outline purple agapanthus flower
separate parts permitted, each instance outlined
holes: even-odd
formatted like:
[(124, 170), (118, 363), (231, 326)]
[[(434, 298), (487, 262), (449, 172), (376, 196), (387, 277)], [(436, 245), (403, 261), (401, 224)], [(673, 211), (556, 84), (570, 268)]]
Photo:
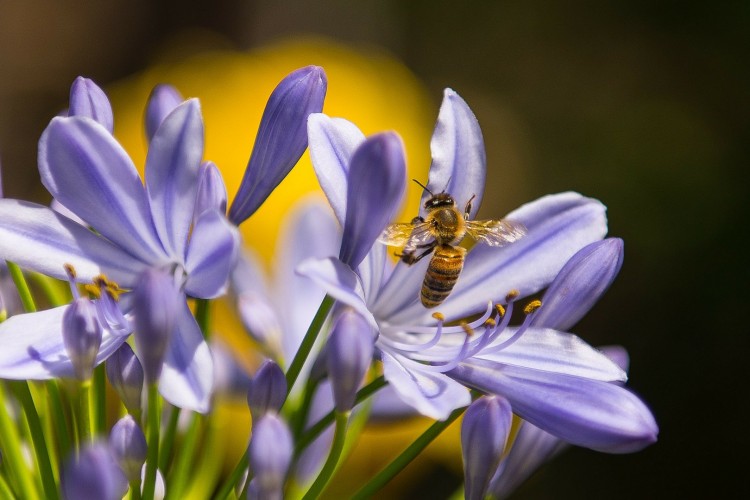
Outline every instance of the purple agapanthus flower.
[[(329, 295), (355, 309), (380, 333), (376, 344), (384, 369), (384, 375), (402, 399), (427, 416), (440, 419), (471, 401), (468, 386), (509, 399), (515, 413), (569, 442), (598, 450), (617, 452), (634, 451), (654, 441), (657, 429), (650, 412), (636, 396), (613, 382), (625, 381), (626, 374), (605, 356), (574, 335), (543, 325), (534, 325), (534, 318), (542, 313), (533, 302), (521, 327), (508, 326), (514, 304), (550, 286), (561, 295), (568, 293), (552, 281), (573, 255), (590, 243), (600, 241), (607, 232), (605, 208), (600, 202), (572, 192), (546, 196), (509, 214), (507, 218), (525, 225), (528, 232), (519, 242), (501, 248), (479, 245), (469, 253), (457, 286), (435, 315), (423, 307), (418, 298), (428, 258), (410, 267), (400, 262), (394, 265), (376, 239), (400, 203), (405, 181), (402, 151), (396, 151), (400, 145), (387, 137), (366, 139), (351, 122), (312, 114), (308, 123), (311, 155), (316, 172), (344, 232), (339, 257), (306, 261), (297, 270), (316, 281)], [(452, 90), (446, 90), (431, 144), (433, 160), (427, 186), (433, 193), (450, 192), (461, 207), (474, 195), (471, 217), (476, 213), (484, 188), (485, 168), (483, 142), (476, 118), (463, 100)], [(388, 142), (380, 147), (391, 151), (372, 162), (360, 151), (373, 141)], [(479, 319), (465, 325), (445, 326), (445, 321), (458, 321), (478, 315)], [(591, 297), (574, 295), (585, 305), (591, 303)], [(557, 296), (548, 292), (544, 300), (561, 302)], [(604, 260), (597, 260), (598, 267), (612, 267)], [(613, 273), (603, 273), (601, 284)], [(574, 314), (582, 309), (575, 303)]]
[[(0, 200), (0, 259), (12, 261), (23, 267), (60, 279), (69, 279), (70, 265), (75, 272), (75, 281), (88, 284), (105, 274), (108, 282), (126, 291), (135, 288), (144, 269), (159, 269), (172, 275), (183, 297), (159, 382), (163, 397), (177, 406), (207, 412), (212, 386), (213, 373), (211, 353), (185, 299), (189, 297), (212, 298), (222, 294), (239, 246), (238, 230), (215, 208), (194, 214), (204, 142), (203, 123), (198, 101), (190, 98), (167, 113), (150, 140), (143, 183), (131, 159), (111, 134), (111, 121), (100, 122), (101, 117), (112, 117), (107, 97), (92, 82), (79, 80), (74, 85), (76, 98), (67, 117), (54, 117), (39, 142), (39, 168), (42, 182), (57, 201), (86, 225), (39, 205), (19, 200)], [(62, 319), (69, 305), (35, 313), (16, 315), (0, 325), (0, 378), (39, 379), (70, 376), (74, 371), (64, 347), (61, 333)], [(113, 353), (131, 334), (128, 293), (123, 296), (118, 307), (105, 292), (97, 303), (102, 310), (103, 336), (96, 362), (100, 363)], [(85, 99), (86, 92), (96, 98)]]

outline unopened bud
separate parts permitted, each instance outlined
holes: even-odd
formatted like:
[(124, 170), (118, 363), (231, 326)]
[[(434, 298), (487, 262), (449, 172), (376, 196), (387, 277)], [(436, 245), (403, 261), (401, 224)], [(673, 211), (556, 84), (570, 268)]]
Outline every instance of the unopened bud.
[(118, 421), (113, 427), (110, 433), (109, 439), (109, 443), (113, 456), (125, 474), (129, 481), (137, 480), (140, 476), (142, 468), (147, 456), (147, 446), (145, 435), (132, 416), (128, 415)]
[(281, 368), (273, 361), (268, 359), (261, 366), (253, 377), (248, 390), (247, 400), (254, 422), (270, 411), (278, 413), (283, 405), (286, 398), (287, 386), (285, 375)]
[(144, 372), (141, 364), (129, 344), (123, 343), (107, 360), (105, 364), (107, 377), (111, 385), (115, 389), (126, 408), (129, 412), (138, 415), (141, 410), (141, 401), (144, 378)]
[(338, 318), (327, 342), (327, 356), (329, 377), (333, 390), (335, 406), (338, 411), (343, 412), (351, 410), (354, 405), (357, 391), (371, 363), (374, 350), (375, 333), (369, 323), (358, 313), (348, 308)]
[(248, 451), (250, 467), (254, 474), (254, 487), (260, 498), (282, 498), (282, 494), (285, 478), (293, 456), (293, 441), (291, 433), (284, 421), (279, 416), (269, 413), (253, 424), (253, 432)]
[(91, 378), (102, 339), (102, 328), (97, 317), (96, 307), (88, 298), (80, 298), (72, 302), (63, 315), (62, 326), (62, 331), (64, 346), (73, 366), (76, 377), (81, 380), (87, 380)]

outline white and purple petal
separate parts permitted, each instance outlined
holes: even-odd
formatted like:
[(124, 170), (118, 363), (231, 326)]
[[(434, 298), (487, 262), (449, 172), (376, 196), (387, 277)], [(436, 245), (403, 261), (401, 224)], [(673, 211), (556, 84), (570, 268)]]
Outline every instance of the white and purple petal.
[(137, 171), (128, 155), (107, 130), (99, 124), (88, 118), (80, 117), (55, 117), (40, 138), (38, 159), (41, 179), (48, 191), (65, 206), (92, 226), (101, 234), (135, 256), (148, 263), (162, 263), (166, 256), (153, 225), (146, 194)]
[(196, 220), (204, 211), (213, 209), (218, 211), (223, 214), (226, 213), (227, 203), (227, 191), (222, 177), (216, 165), (212, 161), (207, 161), (201, 164), (193, 219)]
[[(432, 159), (427, 187), (434, 194), (445, 192), (451, 194), (461, 210), (473, 196), (470, 219), (475, 217), (482, 200), (486, 174), (486, 159), (483, 138), (477, 119), (464, 100), (450, 88), (445, 90), (435, 129), (430, 143)], [(424, 203), (430, 195), (426, 190), (422, 196), (422, 206), (419, 214), (425, 216)]]
[(152, 138), (149, 147), (146, 162), (145, 173), (146, 185), (151, 213), (155, 227), (164, 248), (169, 255), (179, 263), (184, 258), (188, 235), (193, 218), (199, 175), (199, 170), (203, 154), (204, 136), (203, 122), (198, 101), (191, 98), (177, 107), (166, 117)]
[(308, 119), (308, 137), (310, 154), (314, 169), (320, 185), (326, 195), (339, 223), (343, 227), (345, 222), (349, 165), (353, 154), (357, 147), (365, 140), (365, 136), (353, 123), (341, 118), (333, 118), (321, 113), (312, 113)]
[(161, 84), (154, 87), (149, 97), (145, 117), (145, 128), (149, 141), (150, 141), (166, 117), (184, 100), (180, 93), (172, 86), (167, 84)]
[(187, 252), (185, 265), (188, 275), (185, 289), (191, 296), (203, 298), (213, 298), (224, 293), (230, 273), (234, 267), (240, 243), (239, 234), (235, 226), (231, 225), (223, 215), (215, 210), (210, 210), (203, 213), (198, 219), (194, 227)]
[(102, 125), (110, 134), (113, 133), (113, 113), (109, 100), (103, 90), (90, 79), (78, 76), (71, 87), (70, 94), (70, 103), (68, 112), (68, 116), (79, 116), (91, 118)]

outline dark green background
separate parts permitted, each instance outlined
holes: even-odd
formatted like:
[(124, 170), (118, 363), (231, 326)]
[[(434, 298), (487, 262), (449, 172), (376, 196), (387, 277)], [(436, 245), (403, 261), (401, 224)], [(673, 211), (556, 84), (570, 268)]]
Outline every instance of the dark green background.
[[(199, 28), (219, 34), (231, 47), (248, 48), (294, 34), (322, 34), (349, 42), (383, 47), (405, 62), (429, 87), (437, 107), (443, 86), (454, 87), (474, 108), (486, 137), (491, 180), (481, 214), (497, 218), (520, 203), (548, 193), (572, 189), (600, 199), (609, 207), (610, 233), (626, 240), (626, 262), (616, 285), (575, 331), (594, 345), (621, 343), (631, 352), (631, 385), (651, 406), (662, 429), (658, 444), (636, 455), (609, 456), (575, 448), (547, 466), (518, 492), (518, 498), (677, 498), (740, 497), (748, 494), (748, 476), (740, 462), (747, 457), (748, 329), (745, 322), (749, 271), (745, 233), (748, 214), (749, 84), (750, 2), (576, 1), (568, 2), (414, 1), (218, 1), (208, 6), (194, 0), (155, 3), (144, 1), (13, 2), (0, 0), (0, 140), (7, 197), (40, 197), (35, 159), (37, 138), (50, 118), (66, 100), (69, 83), (80, 73), (105, 84), (146, 66), (162, 43), (185, 30)], [(454, 489), (460, 479), (441, 472), (414, 486), (413, 497), (434, 498)]]

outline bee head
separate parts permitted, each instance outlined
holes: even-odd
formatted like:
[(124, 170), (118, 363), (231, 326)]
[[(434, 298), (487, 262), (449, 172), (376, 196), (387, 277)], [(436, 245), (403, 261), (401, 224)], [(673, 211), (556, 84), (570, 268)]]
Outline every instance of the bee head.
[(450, 207), (455, 205), (455, 201), (451, 195), (445, 192), (435, 194), (428, 198), (424, 204), (424, 208), (428, 210), (444, 207)]

